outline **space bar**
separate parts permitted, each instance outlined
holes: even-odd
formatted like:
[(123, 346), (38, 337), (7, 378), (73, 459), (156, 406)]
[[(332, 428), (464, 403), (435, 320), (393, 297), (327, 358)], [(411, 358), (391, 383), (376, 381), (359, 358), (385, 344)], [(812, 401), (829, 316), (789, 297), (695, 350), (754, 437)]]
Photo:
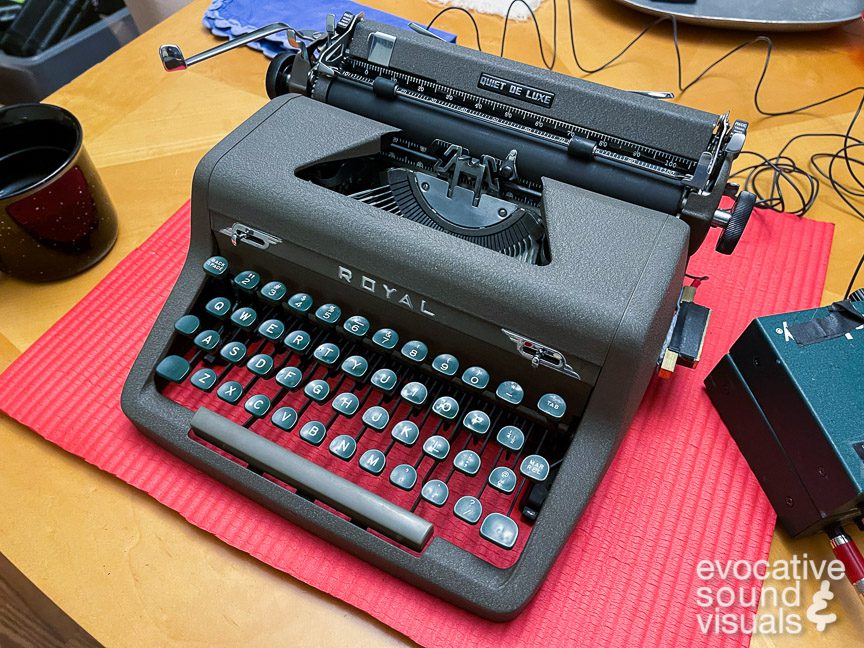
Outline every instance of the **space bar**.
[(203, 439), (247, 462), (253, 467), (285, 482), (301, 491), (349, 516), (355, 522), (361, 523), (414, 550), (420, 551), (433, 532), (433, 525), (424, 519), (282, 447), (218, 414), (202, 407), (192, 416), (191, 427)]

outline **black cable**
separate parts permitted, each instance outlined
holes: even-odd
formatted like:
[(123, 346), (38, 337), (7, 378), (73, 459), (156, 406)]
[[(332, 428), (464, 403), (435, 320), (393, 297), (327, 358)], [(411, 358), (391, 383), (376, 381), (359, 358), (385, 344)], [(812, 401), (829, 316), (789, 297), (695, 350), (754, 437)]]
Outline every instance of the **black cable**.
[(864, 265), (864, 254), (863, 252), (855, 269), (844, 294), (844, 299), (848, 299), (848, 298), (853, 291), (854, 284), (861, 270)]
[(426, 26), (427, 29), (431, 29), (432, 25), (441, 17), (451, 12), (458, 12), (468, 16), (473, 26), (475, 33), (477, 49), (478, 51), (483, 52), (481, 42), (479, 27), (473, 15), (467, 10), (461, 7), (454, 7), (450, 6), (440, 10), (429, 22)]

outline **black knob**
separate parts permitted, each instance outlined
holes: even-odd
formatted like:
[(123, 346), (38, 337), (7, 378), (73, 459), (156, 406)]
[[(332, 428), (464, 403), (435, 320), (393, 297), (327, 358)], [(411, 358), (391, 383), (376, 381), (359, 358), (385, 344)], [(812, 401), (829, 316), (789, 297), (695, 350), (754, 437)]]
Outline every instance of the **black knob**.
[(864, 288), (859, 288), (851, 293), (848, 298), (849, 301), (854, 302), (864, 302)]
[(296, 52), (288, 51), (279, 54), (271, 61), (268, 67), (265, 79), (265, 86), (268, 97), (272, 99), (285, 94), (289, 91), (289, 84), (290, 75), (296, 56)]
[(752, 192), (743, 191), (738, 196), (733, 208), (728, 222), (725, 227), (724, 231), (720, 237), (715, 248), (717, 252), (728, 255), (734, 251), (746, 227), (756, 202), (756, 197)]

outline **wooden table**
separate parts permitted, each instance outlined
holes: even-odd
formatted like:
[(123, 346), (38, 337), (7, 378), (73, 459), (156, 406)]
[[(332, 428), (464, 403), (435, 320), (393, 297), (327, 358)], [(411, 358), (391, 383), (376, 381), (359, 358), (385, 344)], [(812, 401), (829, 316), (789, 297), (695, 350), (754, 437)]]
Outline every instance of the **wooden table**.
[[(254, 643), (337, 645), (397, 644), (407, 640), (372, 619), (219, 542), (133, 488), (63, 452), (4, 417), (0, 421), (0, 550), (90, 633), (108, 645), (232, 645)], [(24, 284), (0, 275), (0, 369), (9, 364), (187, 199), (193, 170), (203, 153), (266, 101), (263, 84), (266, 61), (257, 53), (243, 50), (180, 74), (163, 74), (156, 54), (159, 43), (179, 42), (190, 55), (215, 43), (199, 24), (206, 1), (196, 1), (48, 99), (73, 111), (84, 124), (87, 145), (117, 206), (121, 223), (120, 241), (105, 261), (79, 277), (49, 285)], [(778, 109), (799, 105), (852, 86), (864, 70), (864, 29), (858, 24), (822, 34), (779, 36), (765, 91), (765, 106)], [(842, 131), (851, 117), (855, 99), (840, 101), (805, 114), (766, 119), (755, 114), (751, 94), (765, 53), (761, 46), (741, 53), (683, 96), (684, 103), (715, 112), (730, 109), (734, 117), (752, 121), (748, 147), (772, 154), (793, 134), (803, 131)], [(597, 64), (622, 47), (647, 22), (645, 17), (609, 3), (577, 0), (573, 11), (577, 43), (586, 64)], [(628, 89), (674, 90), (674, 56), (667, 27), (641, 41), (621, 62), (592, 77), (597, 81)], [(840, 298), (864, 243), (864, 223), (850, 216), (836, 197), (825, 192), (810, 217), (837, 224), (824, 301)], [(822, 635), (756, 639), (757, 646), (827, 646), (845, 638), (852, 646), (864, 631), (864, 616), (851, 588), (843, 586), (832, 606), (842, 619)], [(743, 34), (682, 27), (686, 79), (743, 38)], [(538, 65), (540, 61), (532, 24), (511, 25), (506, 55)], [(791, 542), (778, 531), (772, 547), (773, 558), (805, 553), (817, 558), (830, 557), (823, 538)], [(421, 1), (371, 0), (368, 4), (425, 22), (441, 7)], [(498, 51), (502, 22), (498, 17), (478, 17), (485, 50)], [(559, 29), (559, 71), (574, 73), (564, 12)], [(472, 46), (473, 32), (465, 17), (452, 14), (439, 23)], [(827, 149), (823, 142), (805, 140), (790, 151), (803, 163), (813, 151)], [(547, 0), (538, 15), (551, 39), (551, 3)]]

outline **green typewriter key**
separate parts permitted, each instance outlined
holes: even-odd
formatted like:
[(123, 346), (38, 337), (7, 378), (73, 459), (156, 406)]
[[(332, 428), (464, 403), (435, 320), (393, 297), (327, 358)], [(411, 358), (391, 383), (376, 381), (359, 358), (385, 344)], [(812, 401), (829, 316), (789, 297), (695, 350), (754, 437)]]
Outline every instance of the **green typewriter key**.
[(283, 283), (276, 281), (271, 281), (264, 286), (259, 292), (259, 294), (264, 300), (274, 304), (280, 303), (287, 293), (287, 288)]
[(191, 368), (188, 362), (183, 357), (172, 355), (163, 359), (157, 366), (155, 370), (156, 374), (162, 378), (169, 381), (178, 383), (183, 381), (189, 373)]
[(337, 323), (341, 316), (341, 310), (339, 306), (335, 304), (324, 304), (317, 309), (315, 313), (315, 317), (324, 323), (333, 324)]
[(213, 256), (203, 263), (203, 270), (209, 275), (215, 277), (222, 277), (228, 271), (229, 263), (225, 257), (219, 256)]
[(298, 313), (302, 314), (309, 311), (313, 304), (313, 299), (309, 294), (300, 292), (295, 294), (287, 300), (287, 303), (290, 308)]
[(298, 414), (292, 407), (281, 407), (275, 411), (271, 417), (271, 422), (277, 427), (284, 431), (290, 431), (296, 424), (298, 420)]
[(392, 329), (388, 328), (384, 328), (377, 331), (373, 336), (373, 342), (380, 347), (388, 350), (392, 350), (398, 342), (399, 338), (398, 334)]
[(261, 278), (257, 272), (249, 270), (245, 270), (237, 274), (234, 278), (233, 284), (242, 290), (250, 292), (254, 291), (259, 285)]
[(209, 391), (215, 384), (218, 378), (216, 372), (209, 368), (205, 368), (199, 370), (192, 375), (190, 381), (193, 386), (204, 391)]
[(174, 327), (176, 332), (188, 336), (192, 336), (196, 334), (200, 326), (200, 321), (198, 317), (190, 314), (191, 315), (184, 315), (176, 321)]
[(241, 307), (234, 311), (231, 316), (231, 322), (239, 327), (247, 330), (254, 326), (258, 316), (255, 310), (249, 307)]
[(344, 321), (343, 328), (349, 333), (357, 337), (363, 337), (369, 331), (370, 325), (369, 321), (365, 317), (359, 316), (353, 316)]
[(270, 408), (271, 402), (269, 398), (265, 395), (258, 394), (250, 397), (246, 402), (244, 406), (245, 410), (250, 414), (257, 417), (265, 415)]
[(258, 333), (262, 336), (271, 341), (276, 342), (281, 338), (285, 331), (285, 325), (280, 321), (275, 319), (271, 319), (263, 322), (258, 329)]
[(217, 297), (210, 300), (205, 307), (206, 312), (215, 317), (221, 319), (225, 317), (230, 311), (232, 306), (231, 301), (224, 297)]

